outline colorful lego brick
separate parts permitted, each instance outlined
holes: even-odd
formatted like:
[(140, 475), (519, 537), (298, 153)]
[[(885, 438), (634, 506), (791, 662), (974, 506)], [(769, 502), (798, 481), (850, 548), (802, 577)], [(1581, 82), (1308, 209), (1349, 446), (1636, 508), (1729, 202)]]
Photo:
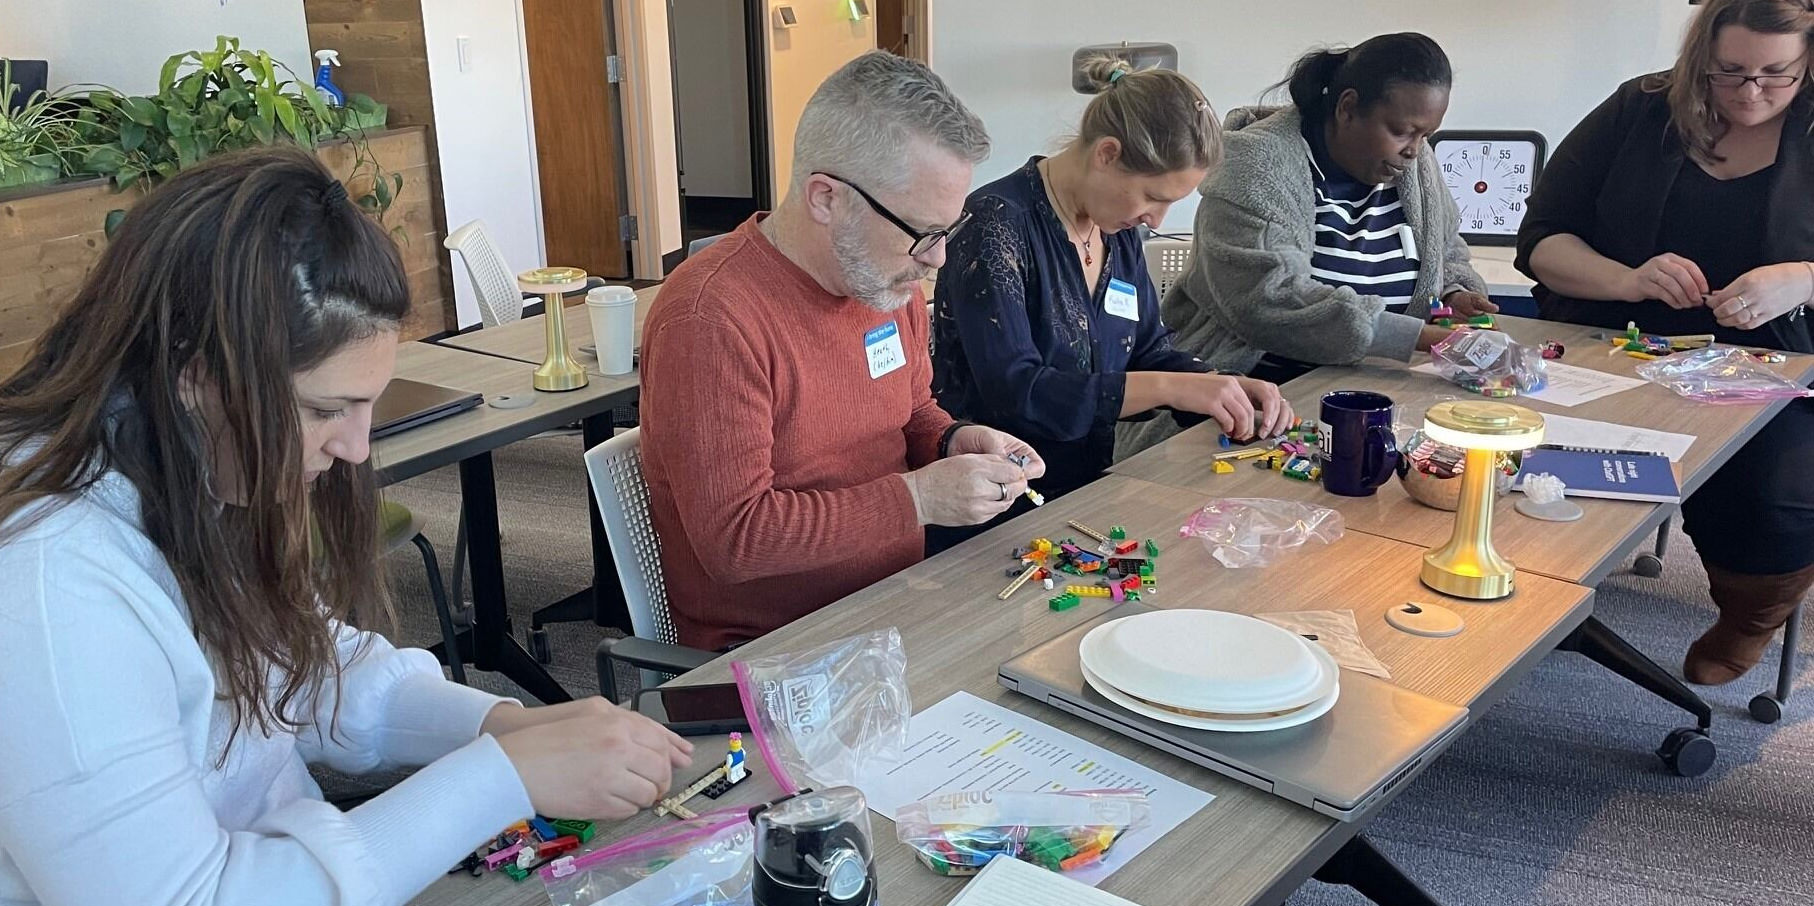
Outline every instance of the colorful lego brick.
[(1138, 547), (1138, 542), (1129, 540), (1115, 546), (1115, 553), (1120, 554), (1126, 554), (1134, 552)]
[(489, 854), (484, 859), (487, 870), (496, 871), (499, 867), (508, 863), (513, 864), (516, 856), (523, 848), (523, 844), (518, 842)]
[(1141, 564), (1139, 571), (1140, 577), (1152, 577), (1155, 573), (1155, 565), (1149, 562)]
[(1060, 865), (1062, 871), (1072, 871), (1093, 865), (1100, 861), (1103, 856), (1103, 850), (1099, 847), (1092, 844), (1085, 847), (1074, 855), (1061, 861)]
[(576, 836), (582, 844), (589, 842), (596, 832), (595, 822), (572, 819), (557, 819), (552, 822), (555, 829), (564, 835)]
[(576, 849), (581, 845), (577, 836), (557, 836), (540, 845), (537, 849), (537, 857), (543, 859), (548, 859)]
[(1104, 565), (1101, 560), (1085, 561), (1078, 566), (1081, 573), (1090, 573), (1100, 571)]
[(1224, 461), (1215, 461), (1212, 467), (1215, 474), (1232, 474), (1235, 470), (1232, 463)]
[(1049, 608), (1053, 611), (1063, 611), (1077, 606), (1081, 601), (1080, 597), (1067, 591), (1048, 600)]
[(1127, 531), (1124, 526), (1115, 525), (1110, 528), (1109, 540), (1116, 541), (1121, 541), (1127, 539)]
[(1159, 554), (1159, 548), (1154, 540), (1148, 539), (1145, 543), (1145, 551), (1148, 557), (1152, 557), (1156, 558)]
[(1054, 587), (1054, 580), (1049, 575), (1041, 580), (1044, 590), (1052, 590)]
[(1140, 599), (1140, 595), (1136, 592), (1127, 592), (1124, 596), (1125, 600), (1131, 602), (1138, 602)]
[(1225, 449), (1232, 447), (1232, 440), (1226, 433), (1220, 434), (1218, 440), (1219, 446)]
[(1110, 600), (1118, 604), (1124, 600), (1125, 591), (1120, 585), (1112, 585), (1108, 587)]
[(1066, 586), (1065, 592), (1081, 597), (1109, 597), (1108, 587), (1097, 585), (1089, 586), (1072, 584)]

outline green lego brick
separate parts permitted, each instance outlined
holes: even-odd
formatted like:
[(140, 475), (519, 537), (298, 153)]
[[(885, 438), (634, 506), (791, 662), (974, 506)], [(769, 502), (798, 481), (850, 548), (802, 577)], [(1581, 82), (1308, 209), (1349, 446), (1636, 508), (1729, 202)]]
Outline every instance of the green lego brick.
[(1155, 541), (1151, 539), (1147, 539), (1145, 543), (1145, 550), (1148, 557), (1155, 557), (1159, 556), (1159, 549)]
[(556, 819), (552, 823), (557, 832), (563, 835), (571, 835), (577, 837), (582, 844), (589, 842), (596, 832), (595, 822), (572, 819)]
[(1067, 592), (1049, 599), (1049, 608), (1053, 611), (1064, 611), (1076, 606), (1082, 601), (1078, 596)]
[(511, 877), (513, 881), (521, 882), (529, 876), (530, 871), (519, 867), (513, 863), (509, 863), (504, 868), (504, 872)]
[(1124, 526), (1116, 525), (1111, 527), (1109, 535), (1110, 540), (1117, 541), (1121, 541), (1126, 540), (1127, 532)]

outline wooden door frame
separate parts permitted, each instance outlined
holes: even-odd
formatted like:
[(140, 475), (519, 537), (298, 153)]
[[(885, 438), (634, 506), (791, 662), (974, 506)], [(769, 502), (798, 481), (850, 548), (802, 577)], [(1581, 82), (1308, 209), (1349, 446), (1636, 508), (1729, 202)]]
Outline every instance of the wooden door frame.
[(771, 118), (769, 108), (768, 46), (769, 0), (744, 0), (744, 21), (748, 103), (752, 197), (757, 211), (772, 211), (775, 205), (771, 145)]
[[(638, 279), (662, 279), (666, 274), (662, 236), (670, 232), (681, 237), (679, 166), (670, 36), (666, 0), (610, 0), (613, 43), (621, 63), (620, 106), (623, 131), (624, 169), (629, 213), (637, 219), (636, 239), (630, 240), (632, 273)], [(655, 85), (657, 78), (668, 87), (665, 104), (659, 100)], [(671, 146), (672, 156), (666, 153), (665, 145)]]

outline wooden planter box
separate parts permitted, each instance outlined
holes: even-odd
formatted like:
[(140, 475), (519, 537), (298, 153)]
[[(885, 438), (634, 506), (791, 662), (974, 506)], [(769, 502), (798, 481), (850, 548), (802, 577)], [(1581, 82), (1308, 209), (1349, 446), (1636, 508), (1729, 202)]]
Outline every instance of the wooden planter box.
[[(103, 223), (109, 210), (131, 207), (140, 192), (115, 193), (106, 179), (91, 179), (0, 191), (0, 377), (19, 367), (37, 336), (47, 329), (98, 260), (106, 241)], [(454, 322), (449, 261), (441, 242), (426, 134), (422, 127), (408, 127), (371, 135), (372, 152), (387, 170), (403, 174), (404, 186), (385, 217), (386, 228), (395, 228), (412, 295), (412, 313), (403, 330), (406, 339), (415, 339), (448, 330)], [(344, 142), (321, 146), (317, 153), (331, 170), (344, 178), (352, 168), (352, 148)]]

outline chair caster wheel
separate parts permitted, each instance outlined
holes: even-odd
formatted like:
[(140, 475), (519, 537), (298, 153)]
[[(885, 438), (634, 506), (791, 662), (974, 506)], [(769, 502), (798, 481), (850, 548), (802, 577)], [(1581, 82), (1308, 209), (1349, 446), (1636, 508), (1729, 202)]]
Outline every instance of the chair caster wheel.
[(546, 630), (535, 629), (530, 632), (530, 653), (538, 663), (545, 665), (552, 664), (551, 644)]
[(1778, 722), (1782, 716), (1782, 704), (1773, 697), (1767, 694), (1759, 694), (1750, 700), (1748, 707), (1750, 715), (1754, 721), (1764, 724), (1772, 724)]
[(1703, 731), (1696, 728), (1680, 728), (1670, 732), (1656, 753), (1670, 771), (1682, 777), (1697, 777), (1707, 772), (1717, 759), (1717, 746)]
[(1633, 570), (1636, 575), (1646, 578), (1659, 578), (1662, 573), (1662, 560), (1653, 554), (1642, 554), (1637, 557), (1633, 565)]

